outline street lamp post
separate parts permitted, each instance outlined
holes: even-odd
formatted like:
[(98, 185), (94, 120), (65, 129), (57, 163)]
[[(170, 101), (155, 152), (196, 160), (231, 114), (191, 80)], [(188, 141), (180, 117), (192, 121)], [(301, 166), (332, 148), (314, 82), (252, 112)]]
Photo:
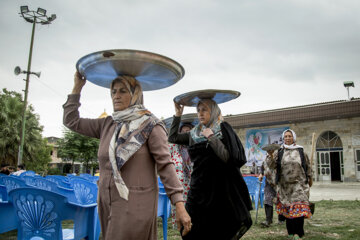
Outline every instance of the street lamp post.
[(347, 88), (348, 98), (349, 102), (351, 100), (349, 90), (350, 87), (355, 87), (354, 84), (354, 82), (352, 81), (345, 81), (343, 84), (345, 85), (343, 86)]
[[(49, 24), (56, 19), (56, 15), (52, 14), (49, 18), (46, 14), (46, 9), (38, 8), (36, 12), (28, 9), (28, 6), (21, 6), (19, 15), (27, 21), (33, 24), (32, 29), (30, 48), (28, 62), (27, 71), (17, 72), (19, 73), (26, 73), (26, 82), (24, 98), (24, 103), (22, 121), (22, 125), (21, 140), (19, 148), (18, 157), (18, 165), (23, 163), (22, 162), (25, 134), (26, 112), (29, 82), (30, 74), (37, 74), (32, 72), (31, 71), (31, 65), (33, 45), (35, 29), (35, 25), (38, 23), (45, 25)], [(15, 74), (17, 73), (15, 68)], [(38, 77), (41, 75), (39, 73)]]

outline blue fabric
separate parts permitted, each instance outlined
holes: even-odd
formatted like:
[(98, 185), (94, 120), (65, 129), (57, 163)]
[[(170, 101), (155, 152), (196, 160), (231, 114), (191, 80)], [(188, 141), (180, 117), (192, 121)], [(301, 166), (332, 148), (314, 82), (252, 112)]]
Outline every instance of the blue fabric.
[(167, 227), (168, 219), (170, 215), (171, 210), (171, 206), (170, 201), (165, 192), (164, 186), (161, 181), (160, 178), (161, 177), (158, 177), (159, 193), (158, 203), (157, 216), (162, 218), (163, 232), (163, 239), (166, 240), (167, 240)]

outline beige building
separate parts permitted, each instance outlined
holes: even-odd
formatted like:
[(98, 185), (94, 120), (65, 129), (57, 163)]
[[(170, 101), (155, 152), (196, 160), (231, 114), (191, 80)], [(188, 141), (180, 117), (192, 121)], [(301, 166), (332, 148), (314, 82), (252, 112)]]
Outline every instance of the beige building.
[(252, 129), (260, 129), (284, 127), (288, 127), (294, 130), (297, 135), (297, 144), (304, 146), (305, 151), (310, 157), (312, 146), (312, 138), (313, 132), (315, 137), (314, 146), (313, 163), (314, 179), (317, 181), (360, 181), (360, 98), (349, 100), (337, 101), (271, 110), (229, 116), (225, 116), (225, 120), (230, 123), (238, 134), (244, 146), (247, 139), (245, 139), (246, 131)]
[(50, 168), (58, 168), (62, 173), (77, 172), (81, 172), (83, 165), (82, 167), (82, 163), (75, 161), (74, 163), (73, 170), (71, 170), (71, 164), (72, 163), (63, 161), (62, 159), (58, 157), (58, 143), (57, 143), (60, 138), (54, 137), (48, 137), (47, 139), (48, 141), (48, 145), (52, 147), (51, 153), (51, 161), (49, 164)]
[(62, 159), (60, 157), (59, 159), (57, 154), (58, 150), (58, 146), (57, 141), (60, 139), (56, 137), (49, 137), (47, 138), (48, 142), (48, 146), (49, 144), (52, 148), (50, 155), (51, 155), (51, 160), (50, 165), (51, 167), (56, 166), (56, 164), (62, 163)]

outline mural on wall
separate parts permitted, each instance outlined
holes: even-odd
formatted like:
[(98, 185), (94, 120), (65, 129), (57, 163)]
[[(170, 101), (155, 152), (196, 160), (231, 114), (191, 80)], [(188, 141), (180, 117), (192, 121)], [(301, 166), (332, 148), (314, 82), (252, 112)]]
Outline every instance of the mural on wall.
[(246, 131), (246, 139), (245, 150), (247, 161), (246, 166), (252, 166), (254, 162), (257, 166), (261, 166), (262, 162), (265, 158), (267, 152), (260, 149), (264, 146), (268, 144), (282, 144), (282, 140), (281, 138), (282, 132), (290, 127), (284, 127), (282, 128), (257, 129), (251, 129)]

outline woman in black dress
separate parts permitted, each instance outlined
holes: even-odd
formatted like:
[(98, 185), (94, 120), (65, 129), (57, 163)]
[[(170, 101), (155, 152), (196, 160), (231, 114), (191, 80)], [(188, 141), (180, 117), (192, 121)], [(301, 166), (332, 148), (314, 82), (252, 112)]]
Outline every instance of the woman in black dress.
[(245, 153), (242, 144), (231, 126), (226, 122), (224, 122), (219, 108), (216, 102), (210, 99), (201, 99), (197, 105), (197, 114), (200, 122), (189, 133), (178, 133), (178, 131), (184, 107), (175, 102), (175, 114), (170, 131), (169, 142), (178, 144), (187, 145), (191, 160), (194, 164), (191, 176), (191, 181), (186, 208), (192, 220), (192, 226), (191, 230), (183, 239), (194, 239), (198, 240), (205, 239), (229, 240), (241, 238), (253, 223), (249, 212), (252, 208), (251, 202), (247, 188), (240, 171), (240, 167), (246, 163)]

